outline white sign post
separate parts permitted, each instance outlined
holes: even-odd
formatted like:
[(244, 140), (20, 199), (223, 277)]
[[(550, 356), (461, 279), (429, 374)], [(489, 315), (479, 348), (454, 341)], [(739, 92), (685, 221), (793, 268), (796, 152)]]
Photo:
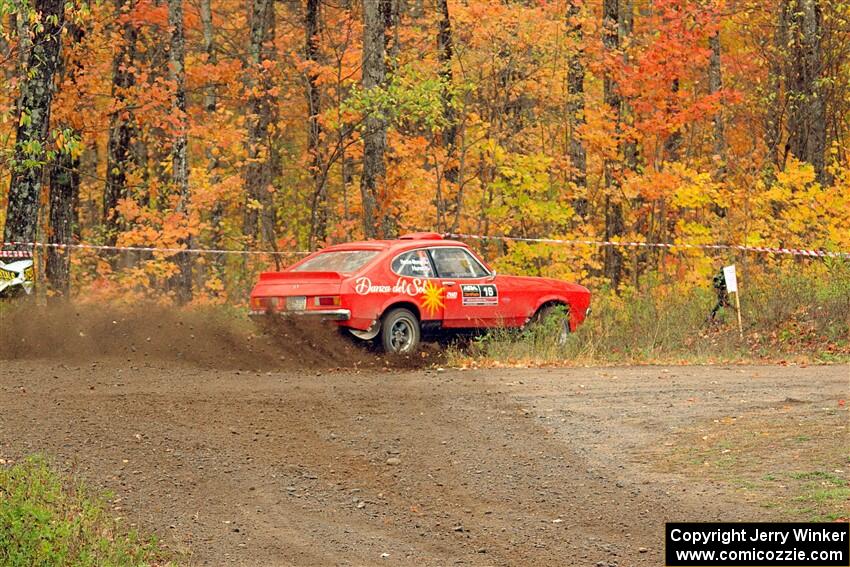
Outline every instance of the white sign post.
[(735, 264), (723, 267), (723, 271), (727, 292), (731, 293), (735, 292), (736, 307), (739, 330), (739, 336), (743, 339), (742, 323), (740, 303), (737, 280), (736, 269)]

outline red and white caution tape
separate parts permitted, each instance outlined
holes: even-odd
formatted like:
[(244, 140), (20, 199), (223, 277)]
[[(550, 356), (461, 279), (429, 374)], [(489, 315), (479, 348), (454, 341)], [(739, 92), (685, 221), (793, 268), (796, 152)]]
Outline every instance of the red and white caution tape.
[[(71, 244), (28, 242), (4, 242), (1, 247), (15, 247), (42, 248), (77, 249), (108, 251), (125, 251), (171, 253), (214, 254), (257, 255), (277, 255), (286, 256), (311, 254), (309, 251), (267, 251), (245, 250), (185, 248), (172, 248), (137, 246), (117, 246), (86, 244)], [(17, 252), (10, 250), (0, 253), (5, 254)], [(32, 254), (24, 250), (24, 254)]]
[(23, 258), (27, 259), (32, 257), (32, 251), (8, 250), (0, 250), (0, 259), (5, 258)]
[(647, 248), (729, 250), (798, 256), (840, 258), (850, 258), (850, 252), (833, 252), (821, 250), (812, 250), (789, 248), (781, 248), (725, 244), (652, 243), (644, 242), (633, 242), (598, 240), (570, 240), (543, 238), (530, 238), (499, 236), (488, 236), (453, 233), (445, 236), (450, 238), (480, 240), (494, 240), (516, 242), (547, 243), (554, 244), (591, 246), (604, 247), (608, 246), (621, 247), (642, 247)]
[[(729, 250), (785, 255), (826, 258), (850, 258), (850, 252), (834, 252), (830, 251), (723, 244), (658, 243), (598, 240), (577, 240), (476, 235), (459, 233), (449, 233), (444, 236), (450, 238), (476, 240), (491, 240), (585, 246), (607, 247), (605, 246), (680, 249)], [(31, 250), (37, 248), (77, 249), (107, 251), (121, 251), (204, 254), (295, 256), (311, 254), (309, 251), (279, 251), (184, 248), (168, 248), (144, 246), (119, 246), (84, 244), (71, 244), (24, 242), (11, 242), (0, 245), (0, 257), (16, 257), (27, 258), (31, 256)], [(1, 250), (5, 247), (26, 247), (30, 250)]]

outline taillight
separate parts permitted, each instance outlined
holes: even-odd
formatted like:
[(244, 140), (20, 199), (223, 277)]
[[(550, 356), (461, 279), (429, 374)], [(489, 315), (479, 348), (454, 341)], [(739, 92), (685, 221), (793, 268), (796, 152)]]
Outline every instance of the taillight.
[(314, 305), (317, 306), (327, 307), (338, 306), (341, 304), (340, 296), (315, 296), (314, 299)]
[(274, 297), (255, 297), (250, 300), (252, 310), (258, 310), (272, 311), (277, 309), (278, 305), (278, 298)]

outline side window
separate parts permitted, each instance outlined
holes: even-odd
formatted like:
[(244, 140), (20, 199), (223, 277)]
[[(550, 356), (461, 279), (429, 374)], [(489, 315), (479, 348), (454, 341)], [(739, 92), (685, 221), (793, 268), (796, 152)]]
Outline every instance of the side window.
[(391, 267), (392, 271), (397, 274), (403, 276), (425, 278), (431, 278), (435, 277), (431, 263), (426, 250), (415, 250), (400, 255), (393, 260)]
[(431, 254), (439, 277), (460, 278), (477, 278), (484, 277), (488, 275), (487, 271), (481, 265), (469, 252), (461, 248), (438, 247), (431, 249)]

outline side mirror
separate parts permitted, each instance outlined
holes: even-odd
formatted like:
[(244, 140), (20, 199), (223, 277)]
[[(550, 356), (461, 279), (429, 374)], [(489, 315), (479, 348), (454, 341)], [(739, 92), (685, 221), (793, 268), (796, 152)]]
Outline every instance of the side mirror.
[(491, 281), (495, 280), (497, 273), (494, 269), (490, 274), (487, 279), (487, 281)]

